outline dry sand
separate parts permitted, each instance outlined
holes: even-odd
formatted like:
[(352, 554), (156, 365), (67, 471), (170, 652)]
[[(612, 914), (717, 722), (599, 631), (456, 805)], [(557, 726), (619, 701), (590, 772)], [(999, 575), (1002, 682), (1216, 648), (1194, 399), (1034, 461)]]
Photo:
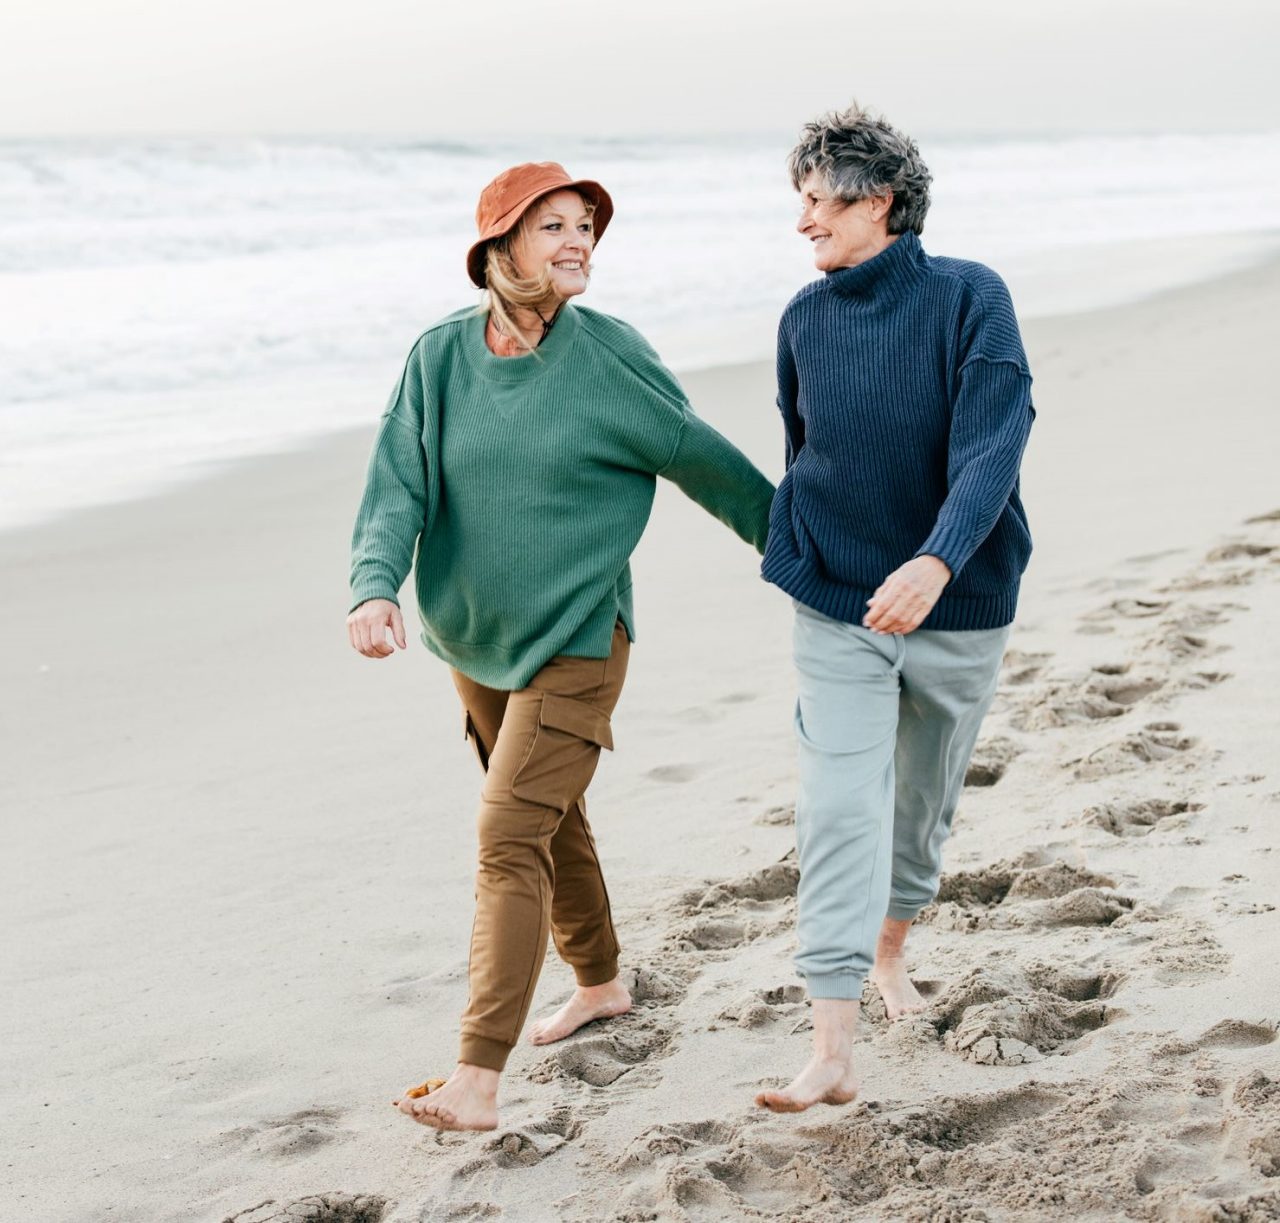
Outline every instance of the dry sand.
[[(477, 776), (445, 670), (419, 647), (378, 665), (350, 653), (344, 635), (346, 540), (370, 434), (244, 465), (171, 495), (1, 537), (5, 980), (3, 1211), (14, 1220), (304, 1220), (1105, 1219), (1247, 1220), (1280, 1218), (1280, 849), (1276, 694), (1280, 689), (1280, 490), (1273, 475), (1280, 436), (1269, 366), (1280, 270), (1275, 263), (1135, 306), (1028, 327), (1040, 414), (1023, 477), (1038, 546), (996, 709), (988, 721), (949, 850), (943, 894), (912, 936), (911, 959), (931, 1001), (925, 1016), (889, 1026), (869, 989), (860, 1103), (786, 1119), (758, 1113), (751, 1095), (799, 1068), (807, 1048), (807, 1010), (791, 968), (795, 872), (789, 858), (793, 788), (787, 600), (760, 583), (751, 553), (668, 488), (636, 561), (640, 643), (591, 805), (639, 1006), (550, 1050), (522, 1047), (512, 1058), (496, 1135), (439, 1135), (410, 1125), (387, 1105), (400, 1086), (450, 1068), (463, 998)], [(777, 476), (782, 451), (766, 366), (743, 366), (686, 378), (695, 405)], [(536, 1006), (542, 1012), (569, 990), (569, 973), (549, 959)]]

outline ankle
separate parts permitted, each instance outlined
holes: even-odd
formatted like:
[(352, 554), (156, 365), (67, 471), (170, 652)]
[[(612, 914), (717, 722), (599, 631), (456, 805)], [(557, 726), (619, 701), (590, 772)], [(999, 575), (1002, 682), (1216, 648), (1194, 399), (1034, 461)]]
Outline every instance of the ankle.
[(459, 1062), (450, 1081), (455, 1081), (471, 1090), (478, 1091), (496, 1098), (497, 1091), (500, 1080), (500, 1072), (486, 1067)]
[(592, 985), (576, 985), (576, 991), (582, 997), (588, 999), (596, 999), (618, 997), (624, 995), (629, 996), (629, 992), (617, 976), (608, 982)]
[(813, 1055), (814, 1062), (823, 1067), (848, 1067), (853, 1062), (853, 1052), (851, 1044), (846, 1048), (815, 1048)]

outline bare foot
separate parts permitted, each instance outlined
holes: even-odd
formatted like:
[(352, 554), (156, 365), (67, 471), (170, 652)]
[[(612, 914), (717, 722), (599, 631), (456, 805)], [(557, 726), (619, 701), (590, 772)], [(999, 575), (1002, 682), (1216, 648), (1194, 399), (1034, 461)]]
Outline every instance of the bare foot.
[(879, 991), (885, 1006), (887, 1016), (890, 1022), (906, 1015), (924, 1011), (926, 1002), (916, 989), (908, 976), (904, 960), (900, 958), (877, 958), (870, 973), (870, 978)]
[(586, 987), (578, 986), (570, 999), (554, 1014), (533, 1024), (528, 1035), (529, 1044), (546, 1045), (566, 1038), (585, 1024), (597, 1019), (617, 1017), (629, 1011), (632, 1005), (631, 994), (616, 976), (612, 981), (601, 985)]
[(414, 1088), (407, 1088), (401, 1098), (391, 1102), (400, 1111), (418, 1123), (443, 1130), (494, 1130), (498, 1123), (497, 1099), (498, 1071), (462, 1063), (443, 1086), (419, 1098), (411, 1098), (409, 1094)]
[(763, 1091), (754, 1098), (757, 1105), (775, 1112), (801, 1112), (819, 1103), (842, 1105), (852, 1102), (857, 1095), (858, 1083), (851, 1062), (840, 1058), (815, 1056), (787, 1088), (777, 1091)]

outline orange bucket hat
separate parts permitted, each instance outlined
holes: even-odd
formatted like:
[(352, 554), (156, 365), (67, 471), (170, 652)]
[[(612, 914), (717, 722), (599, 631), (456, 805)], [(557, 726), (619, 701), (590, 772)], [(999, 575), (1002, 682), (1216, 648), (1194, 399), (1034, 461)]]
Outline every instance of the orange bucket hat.
[(469, 276), (477, 287), (485, 288), (485, 248), (490, 241), (511, 231), (529, 205), (542, 196), (560, 189), (575, 189), (594, 206), (594, 236), (597, 243), (603, 234), (613, 214), (613, 204), (610, 196), (600, 183), (590, 180), (572, 179), (561, 164), (552, 162), (518, 164), (498, 175), (481, 192), (476, 212), (479, 240), (468, 250), (466, 263)]

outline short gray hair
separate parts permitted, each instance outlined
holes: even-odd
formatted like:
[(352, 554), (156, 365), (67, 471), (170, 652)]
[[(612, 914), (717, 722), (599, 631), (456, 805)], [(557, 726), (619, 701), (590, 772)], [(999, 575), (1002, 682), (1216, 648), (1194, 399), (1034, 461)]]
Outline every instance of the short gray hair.
[(922, 233), (930, 202), (929, 188), (932, 177), (914, 141), (891, 126), (882, 116), (863, 109), (855, 101), (847, 110), (830, 112), (803, 126), (799, 142), (787, 157), (792, 186), (798, 190), (808, 174), (816, 170), (834, 196), (848, 203), (892, 194), (893, 201), (887, 220), (889, 234)]

